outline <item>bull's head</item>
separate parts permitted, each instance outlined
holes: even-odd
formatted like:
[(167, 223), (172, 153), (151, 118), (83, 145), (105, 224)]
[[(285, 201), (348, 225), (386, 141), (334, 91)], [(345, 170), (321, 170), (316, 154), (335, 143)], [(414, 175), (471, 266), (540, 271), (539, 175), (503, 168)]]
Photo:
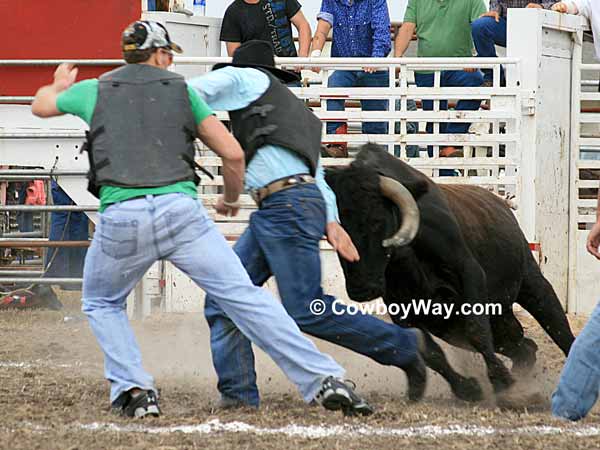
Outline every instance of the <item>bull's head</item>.
[(385, 271), (394, 251), (398, 248), (410, 244), (417, 234), (419, 227), (419, 211), (416, 201), (407, 187), (396, 179), (382, 175), (377, 169), (358, 161), (347, 168), (327, 172), (327, 182), (335, 192), (342, 225), (350, 235), (360, 254), (360, 262), (350, 263), (340, 258), (346, 281), (346, 287), (349, 295), (353, 300), (367, 301), (383, 295), (385, 288)]

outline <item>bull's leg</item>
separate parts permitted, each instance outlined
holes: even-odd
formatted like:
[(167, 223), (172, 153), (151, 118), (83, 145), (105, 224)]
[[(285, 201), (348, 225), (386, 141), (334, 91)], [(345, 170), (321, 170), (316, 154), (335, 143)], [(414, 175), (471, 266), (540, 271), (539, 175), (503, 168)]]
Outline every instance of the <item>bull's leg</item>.
[(465, 318), (465, 328), (468, 341), (474, 348), (478, 352), (482, 355), (486, 364), (490, 381), (496, 393), (508, 388), (515, 382), (506, 367), (503, 363), (496, 355), (494, 350), (493, 337), (488, 316), (470, 316)]
[(564, 311), (554, 290), (550, 284), (543, 276), (539, 268), (532, 260), (532, 267), (529, 274), (525, 276), (517, 300), (518, 303), (532, 315), (561, 350), (562, 350), (566, 357), (575, 338), (572, 333)]
[(463, 376), (456, 372), (450, 365), (442, 349), (433, 339), (429, 333), (423, 333), (426, 337), (426, 351), (423, 355), (425, 361), (428, 367), (440, 374), (449, 384), (453, 393), (459, 398), (466, 401), (480, 401), (483, 397), (483, 393), (477, 380), (471, 377), (469, 378)]
[(511, 358), (513, 365), (512, 371), (524, 373), (529, 371), (535, 364), (536, 360), (536, 354), (538, 347), (534, 341), (524, 336), (523, 328), (511, 310), (505, 310), (501, 316), (496, 316), (491, 319), (491, 323), (495, 348), (496, 352)]
[[(469, 401), (479, 401), (484, 397), (478, 381), (474, 378), (468, 378), (463, 376), (454, 370), (449, 363), (443, 350), (436, 342), (431, 335), (423, 325), (408, 319), (403, 319), (396, 315), (391, 316), (393, 322), (400, 327), (404, 328), (411, 327), (417, 327), (421, 329), (425, 338), (425, 344), (426, 348), (422, 355), (427, 366), (442, 376), (449, 384), (453, 393), (462, 400)], [(385, 295), (384, 300), (388, 306), (393, 303), (400, 303), (402, 300), (391, 300)]]
[[(514, 381), (507, 368), (495, 354), (493, 336), (490, 323), (488, 316), (478, 316), (472, 315), (465, 318), (465, 328), (468, 341), (483, 357), (487, 367), (489, 377), (495, 392), (499, 392), (507, 388), (514, 383)], [(464, 261), (461, 273), (461, 277), (464, 293), (464, 302), (472, 303), (488, 303), (487, 293), (486, 278), (485, 273), (477, 261), (471, 257)]]

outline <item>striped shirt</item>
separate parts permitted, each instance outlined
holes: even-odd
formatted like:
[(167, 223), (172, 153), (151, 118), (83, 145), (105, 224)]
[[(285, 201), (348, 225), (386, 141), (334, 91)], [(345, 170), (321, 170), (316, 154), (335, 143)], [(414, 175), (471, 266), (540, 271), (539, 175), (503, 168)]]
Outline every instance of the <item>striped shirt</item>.
[(559, 0), (494, 0), (490, 0), (490, 4), (489, 11), (498, 11), (501, 17), (506, 17), (508, 8), (525, 8), (528, 4), (533, 3), (539, 4), (543, 6), (543, 8), (548, 9)]

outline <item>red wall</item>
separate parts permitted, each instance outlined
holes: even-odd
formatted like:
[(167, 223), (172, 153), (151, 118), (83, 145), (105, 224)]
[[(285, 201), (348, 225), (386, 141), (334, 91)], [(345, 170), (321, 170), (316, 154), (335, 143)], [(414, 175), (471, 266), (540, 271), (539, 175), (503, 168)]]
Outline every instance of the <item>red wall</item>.
[[(44, 0), (40, 1), (20, 0), (0, 0), (0, 16), (2, 23), (0, 50), (0, 59), (121, 59), (120, 42), (121, 32), (129, 23), (141, 17), (141, 0)], [(32, 67), (0, 66), (0, 95), (10, 95), (29, 96), (34, 94), (38, 87), (51, 82), (54, 67)], [(78, 80), (95, 77), (111, 68), (86, 66), (80, 68)]]

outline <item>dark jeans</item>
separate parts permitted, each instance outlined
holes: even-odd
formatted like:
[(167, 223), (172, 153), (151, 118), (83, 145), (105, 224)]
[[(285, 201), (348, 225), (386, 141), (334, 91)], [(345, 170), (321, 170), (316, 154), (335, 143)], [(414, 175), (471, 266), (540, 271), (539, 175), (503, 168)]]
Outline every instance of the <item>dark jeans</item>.
[[(483, 82), (483, 77), (480, 71), (473, 72), (457, 71), (442, 71), (440, 83), (440, 87), (479, 87)], [(439, 128), (440, 134), (462, 134), (467, 133), (471, 123), (440, 123)], [(434, 83), (434, 73), (415, 73), (415, 81), (418, 87), (433, 87)], [(459, 100), (456, 106), (455, 110), (478, 110), (481, 104), (481, 100)], [(433, 100), (423, 100), (422, 103), (423, 110), (433, 110)], [(439, 176), (452, 176), (456, 175), (455, 171), (450, 169), (440, 169)], [(448, 101), (440, 101), (440, 110), (448, 110)], [(427, 123), (426, 130), (429, 134), (433, 132), (433, 123)], [(428, 152), (429, 156), (433, 156), (433, 147), (428, 145)]]
[[(34, 231), (33, 214), (34, 213), (30, 212), (21, 211), (17, 213), (16, 218), (19, 232), (30, 232)], [(18, 192), (19, 198), (19, 204), (24, 206), (27, 196), (27, 190), (28, 182), (23, 182), (20, 187)]]
[[(249, 225), (234, 247), (236, 252), (254, 284), (262, 285), (273, 275), (276, 280), (283, 305), (302, 331), (311, 335), (345, 347), (369, 357), (382, 364), (402, 367), (414, 360), (416, 340), (413, 332), (369, 315), (350, 315), (344, 306), (336, 305), (337, 315), (332, 307), (335, 297), (324, 295), (321, 285), (321, 266), (319, 242), (325, 232), (326, 219), (325, 204), (321, 193), (315, 184), (297, 186), (271, 195), (262, 204), (260, 209), (251, 216)], [(260, 403), (254, 367), (254, 356), (250, 342), (219, 307), (213, 298), (206, 296), (205, 314), (211, 330), (211, 346), (213, 361), (219, 379), (218, 388), (222, 395), (255, 406)], [(326, 305), (322, 315), (314, 315), (308, 307), (313, 299), (322, 299)]]
[[(47, 265), (51, 260), (52, 262), (46, 273), (45, 277), (74, 278), (81, 278), (83, 275), (83, 267), (87, 249), (85, 248), (49, 248), (47, 258)], [(88, 218), (83, 212), (52, 212), (51, 217), (49, 239), (51, 241), (68, 240), (81, 241), (88, 239)], [(57, 183), (52, 182), (52, 196), (54, 205), (73, 205), (74, 203), (68, 195), (59, 187)]]
[[(369, 73), (363, 71), (337, 70), (330, 77), (328, 81), (328, 87), (385, 87), (389, 86), (389, 73), (386, 71), (380, 71)], [(388, 134), (388, 124), (385, 122), (364, 122), (362, 125), (362, 134)], [(361, 100), (361, 107), (363, 111), (385, 111), (388, 107), (388, 100), (375, 99), (373, 100)], [(345, 100), (327, 100), (327, 111), (343, 111), (345, 108)], [(334, 134), (336, 129), (344, 124), (340, 122), (328, 122), (326, 126), (327, 134)]]
[[(419, 145), (407, 145), (406, 148), (407, 157), (419, 157)], [(407, 130), (407, 134), (418, 134), (418, 122), (408, 122), (406, 126)], [(407, 111), (417, 111), (417, 107), (415, 101), (411, 99), (407, 99)], [(401, 146), (395, 144), (394, 149), (394, 155), (397, 157), (401, 156)], [(401, 123), (396, 121), (394, 132), (396, 134), (401, 134)], [(398, 111), (401, 107), (399, 98), (395, 103), (395, 109)]]
[[(482, 17), (472, 22), (471, 26), (472, 32), (472, 36), (478, 57), (497, 57), (495, 45), (506, 47), (507, 31), (507, 22), (505, 18), (500, 18), (498, 23), (491, 17)], [(492, 82), (494, 72), (490, 69), (483, 69), (484, 79), (486, 81)], [(501, 67), (501, 83), (504, 83), (504, 72)]]

